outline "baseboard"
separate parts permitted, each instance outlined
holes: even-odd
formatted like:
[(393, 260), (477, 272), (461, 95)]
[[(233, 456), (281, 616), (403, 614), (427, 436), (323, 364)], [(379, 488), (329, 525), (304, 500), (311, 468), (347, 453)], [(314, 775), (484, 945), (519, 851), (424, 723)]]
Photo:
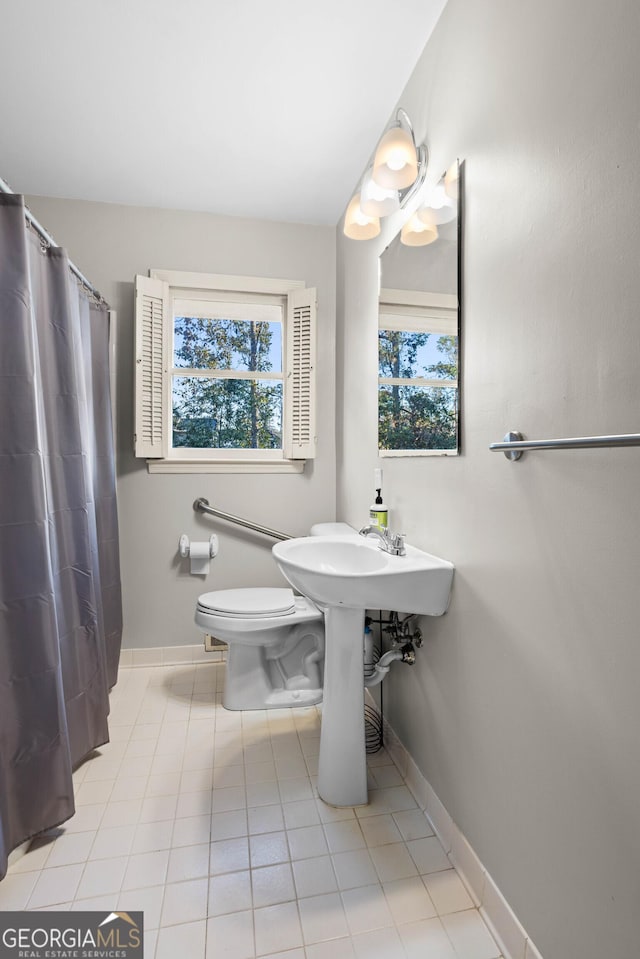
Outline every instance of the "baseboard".
[[(389, 724), (384, 720), (384, 738), (385, 746), (419, 805), (424, 812), (452, 864), (457, 871), (502, 951), (504, 959), (543, 959), (497, 886), (468, 841), (451, 817), (443, 804)], [(366, 690), (367, 698), (372, 699)]]
[(119, 666), (125, 667), (161, 666), (219, 662), (224, 660), (226, 647), (221, 647), (213, 651), (205, 651), (203, 644), (188, 645), (167, 647), (131, 648), (121, 650)]

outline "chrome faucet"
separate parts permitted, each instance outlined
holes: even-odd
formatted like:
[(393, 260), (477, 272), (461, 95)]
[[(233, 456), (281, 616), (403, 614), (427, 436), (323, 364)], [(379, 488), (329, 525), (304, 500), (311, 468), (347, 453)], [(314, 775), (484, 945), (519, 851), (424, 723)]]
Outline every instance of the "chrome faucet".
[(364, 536), (372, 534), (379, 538), (379, 548), (389, 554), (398, 556), (406, 554), (405, 544), (404, 542), (405, 538), (404, 534), (397, 534), (393, 533), (386, 527), (380, 527), (376, 525), (368, 525), (363, 527), (359, 530), (359, 534)]

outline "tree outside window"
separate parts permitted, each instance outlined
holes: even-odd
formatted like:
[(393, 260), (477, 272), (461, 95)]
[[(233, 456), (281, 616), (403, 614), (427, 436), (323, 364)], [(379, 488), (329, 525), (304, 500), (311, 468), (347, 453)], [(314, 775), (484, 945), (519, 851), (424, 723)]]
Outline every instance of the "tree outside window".
[(380, 450), (427, 451), (457, 450), (458, 362), (457, 336), (390, 329), (379, 329), (379, 446)]
[[(174, 360), (172, 399), (173, 409), (173, 447), (225, 449), (282, 449), (282, 404), (283, 400), (282, 347), (281, 323), (239, 319), (176, 316), (174, 322)], [(184, 368), (184, 375), (177, 373)]]

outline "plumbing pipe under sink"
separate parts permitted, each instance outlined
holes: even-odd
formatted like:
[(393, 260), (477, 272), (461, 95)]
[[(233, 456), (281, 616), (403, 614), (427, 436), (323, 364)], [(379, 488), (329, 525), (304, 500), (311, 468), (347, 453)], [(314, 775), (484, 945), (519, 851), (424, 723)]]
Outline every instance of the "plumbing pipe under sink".
[(397, 649), (390, 650), (383, 654), (374, 667), (371, 675), (365, 676), (364, 683), (365, 687), (369, 688), (378, 684), (382, 681), (389, 671), (394, 661), (401, 661), (413, 666), (415, 662), (415, 651), (412, 644), (408, 643)]

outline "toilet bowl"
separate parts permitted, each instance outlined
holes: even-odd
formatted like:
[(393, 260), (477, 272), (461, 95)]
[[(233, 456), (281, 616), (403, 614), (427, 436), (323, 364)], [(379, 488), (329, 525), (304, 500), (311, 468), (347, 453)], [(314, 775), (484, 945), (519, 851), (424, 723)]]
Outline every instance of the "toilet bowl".
[(244, 710), (278, 708), (316, 704), (322, 700), (324, 653), (324, 618), (322, 612), (306, 597), (296, 596), (290, 588), (241, 588), (215, 591), (203, 594), (198, 599), (195, 616), (196, 625), (206, 633), (228, 644), (223, 706), (231, 710)]

